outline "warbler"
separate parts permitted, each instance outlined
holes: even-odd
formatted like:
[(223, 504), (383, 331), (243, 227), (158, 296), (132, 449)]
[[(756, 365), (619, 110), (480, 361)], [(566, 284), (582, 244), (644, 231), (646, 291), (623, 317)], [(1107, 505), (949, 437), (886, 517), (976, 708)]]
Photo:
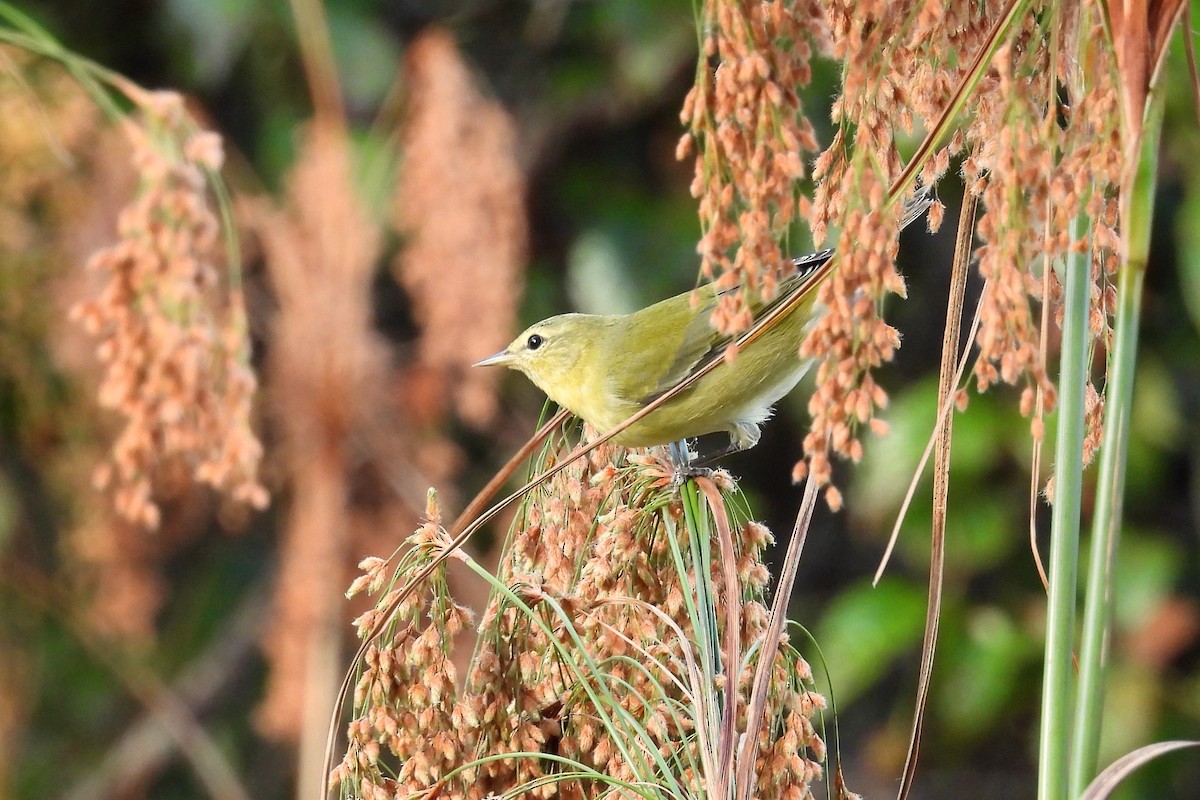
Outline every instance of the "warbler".
[[(710, 284), (697, 290), (698, 304), (689, 291), (626, 315), (562, 314), (531, 325), (505, 349), (478, 362), (474, 366), (507, 366), (521, 371), (550, 398), (601, 431), (610, 430), (686, 378), (710, 359), (723, 359), (730, 337), (718, 333), (709, 322), (718, 294)], [(616, 444), (635, 448), (676, 443), (708, 433), (727, 432), (730, 438), (729, 452), (751, 448), (760, 440), (760, 426), (771, 414), (773, 405), (794, 387), (810, 365), (799, 357), (799, 347), (813, 314), (816, 292), (810, 290), (827, 275), (833, 251), (825, 250), (792, 261), (795, 271), (780, 284), (778, 296), (771, 304), (752, 304), (756, 318), (802, 291), (808, 293), (774, 325), (737, 353), (736, 358), (723, 364), (611, 439)]]
[[(696, 290), (700, 302), (693, 302), (693, 292), (685, 292), (632, 313), (619, 315), (562, 314), (531, 325), (503, 350), (480, 361), (473, 366), (505, 366), (521, 371), (554, 401), (603, 432), (611, 430), (712, 360), (722, 359), (731, 338), (718, 333), (709, 322), (719, 294), (711, 284)], [(833, 250), (825, 250), (793, 260), (794, 272), (781, 282), (774, 301), (750, 304), (756, 320), (782, 303), (795, 303), (771, 326), (726, 361), (612, 438), (613, 443), (633, 448), (671, 444), (673, 461), (682, 466), (689, 462), (686, 440), (706, 434), (727, 431), (730, 447), (716, 456), (753, 447), (760, 439), (760, 425), (771, 416), (773, 406), (797, 384), (812, 362), (800, 357), (799, 350), (809, 324), (815, 316), (817, 285), (831, 273)], [(926, 190), (906, 203), (901, 228), (920, 216), (934, 200)]]

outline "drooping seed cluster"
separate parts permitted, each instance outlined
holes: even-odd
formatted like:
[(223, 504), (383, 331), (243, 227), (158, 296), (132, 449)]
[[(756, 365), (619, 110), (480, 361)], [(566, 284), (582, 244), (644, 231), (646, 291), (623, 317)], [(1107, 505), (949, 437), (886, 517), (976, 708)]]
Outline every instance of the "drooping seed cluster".
[[(1033, 414), (1038, 391), (1047, 409), (1055, 404), (1055, 388), (1048, 373), (1046, 336), (1038, 305), (1045, 307), (1052, 325), (1061, 322), (1061, 289), (1058, 276), (1050, 267), (1073, 251), (1092, 252), (1093, 283), (1090, 334), (1106, 345), (1115, 301), (1111, 280), (1115, 264), (1115, 205), (1111, 199), (1120, 175), (1119, 107), (1114, 84), (1082, 78), (1112, 73), (1110, 51), (1085, 44), (1102, 41), (1100, 16), (1094, 8), (1087, 14), (1063, 14), (1047, 25), (1028, 15), (997, 55), (968, 102), (972, 118), (922, 169), (922, 180), (932, 183), (946, 171), (950, 158), (963, 152), (962, 172), (969, 189), (983, 201), (975, 233), (983, 243), (975, 254), (986, 285), (981, 299), (975, 378), (980, 392), (997, 382), (1026, 384), (1019, 403), (1023, 414)], [(855, 107), (856, 136), (888, 114), (904, 130), (915, 114), (930, 123), (943, 111), (972, 54), (982, 48), (1003, 7), (997, 3), (924, 4), (920, 7), (896, 3), (876, 5), (901, 23), (891, 26), (870, 20), (867, 35), (886, 57), (880, 84), (907, 106), (892, 111), (877, 95), (863, 107), (847, 102), (858, 64), (865, 61), (851, 52), (865, 37), (857, 32), (863, 20), (861, 3), (834, 18), (835, 43), (847, 62), (846, 92), (835, 106), (835, 116)], [(813, 435), (805, 444), (815, 472), (825, 464), (811, 449), (823, 435), (837, 453), (855, 458), (860, 448), (843, 449), (844, 430), (824, 428), (818, 409), (814, 409)], [(841, 194), (848, 183), (838, 168), (854, 158), (834, 155), (830, 159), (830, 177), (821, 184), (813, 210), (841, 206), (821, 193)], [(856, 146), (888, 148), (872, 156), (874, 163), (891, 165), (880, 174), (890, 180), (898, 164), (889, 130), (877, 130)], [(1098, 444), (1102, 399), (1094, 388), (1089, 389), (1087, 461)], [(1092, 241), (1072, 241), (1073, 221), (1084, 212), (1094, 224)], [(852, 253), (829, 283), (831, 300), (845, 306), (845, 288), (836, 285), (858, 253)], [(828, 400), (839, 396), (837, 381), (819, 387), (830, 396), (813, 403), (821, 409), (838, 408)], [(833, 146), (819, 159), (815, 173), (822, 176)], [(814, 230), (819, 230), (836, 215), (814, 218)], [(1035, 437), (1041, 438), (1041, 416), (1031, 422)], [(876, 392), (863, 371), (861, 387)], [(871, 340), (869, 328), (855, 340)], [(872, 240), (861, 230), (854, 241)], [(966, 405), (966, 393), (959, 393), (959, 407)], [(911, 23), (911, 37), (904, 37), (904, 26)], [(921, 64), (915, 71), (904, 69), (906, 64)]]
[[(822, 486), (831, 483), (833, 454), (857, 462), (863, 455), (862, 428), (883, 434), (888, 426), (876, 415), (887, 405), (888, 394), (874, 379), (874, 371), (894, 357), (901, 335), (881, 317), (885, 300), (891, 295), (906, 296), (906, 285), (896, 268), (900, 202), (887, 210), (888, 191), (902, 167), (896, 138), (912, 132), (915, 118), (929, 120), (944, 109), (958, 74), (944, 54), (978, 38), (979, 21), (938, 4), (834, 2), (827, 8), (836, 57), (843, 63), (843, 88), (832, 107), (832, 119), (839, 126), (831, 143), (817, 159), (813, 172), (817, 187), (809, 220), (816, 242), (823, 242), (831, 226), (838, 230), (836, 268), (817, 291), (824, 314), (811, 329), (799, 352), (817, 363), (816, 388), (809, 404), (812, 423), (803, 443), (805, 460), (797, 463), (793, 476), (797, 481), (808, 475)], [(933, 154), (921, 178), (931, 184), (946, 171), (962, 140), (958, 138)], [(825, 497), (831, 508), (841, 507), (841, 492), (829, 484)], [(930, 213), (930, 224), (940, 221), (942, 205), (936, 200)]]
[[(776, 210), (797, 208), (784, 201), (799, 174), (787, 160), (744, 155), (796, 152), (813, 144), (795, 131), (812, 131), (804, 121), (793, 126), (736, 124), (759, 119), (743, 109), (760, 81), (774, 75), (778, 59), (799, 55), (807, 63), (808, 50), (781, 48), (758, 33), (770, 29), (755, 19), (804, 20), (809, 40), (826, 42), (842, 70), (842, 88), (831, 109), (837, 131), (812, 168), (817, 187), (807, 218), (818, 244), (837, 229), (838, 265), (818, 291), (826, 315), (813, 326), (800, 354), (817, 362), (817, 388), (810, 404), (812, 425), (793, 476), (829, 483), (833, 455), (857, 461), (862, 455), (861, 428), (887, 429), (877, 415), (888, 400), (873, 371), (892, 358), (901, 337), (880, 315), (887, 296), (906, 292), (895, 266), (898, 211), (902, 204), (888, 195), (904, 164), (896, 141), (938, 121), (1006, 9), (1000, 1), (942, 3), (935, 0), (839, 0), (826, 5), (823, 21), (813, 22), (808, 8), (786, 14), (768, 2), (751, 9), (714, 1), (704, 5), (706, 53), (721, 62), (713, 79), (703, 68), (683, 110), (687, 133), (680, 153), (697, 148), (695, 192), (701, 201), (703, 271), (724, 286), (758, 286), (741, 254), (777, 259), (781, 215), (743, 213), (771, 187), (767, 205)], [(1101, 10), (1092, 5), (1044, 17), (1032, 12), (1019, 22), (965, 102), (965, 123), (918, 167), (920, 183), (934, 185), (959, 157), (968, 188), (982, 199), (977, 229), (979, 270), (987, 285), (981, 301), (975, 377), (979, 391), (999, 382), (1023, 384), (1022, 412), (1035, 413), (1035, 394), (1050, 409), (1056, 392), (1047, 372), (1046, 332), (1041, 309), (1055, 325), (1061, 314), (1061, 287), (1049, 264), (1061, 263), (1069, 252), (1091, 250), (1093, 267), (1091, 334), (1105, 344), (1114, 303), (1115, 190), (1122, 165), (1116, 83), (1086, 77), (1113, 74), (1112, 57), (1100, 28)], [(749, 306), (740, 297), (728, 299), (713, 322), (721, 329), (738, 330), (750, 324)], [(1102, 396), (1094, 390), (1089, 413), (1088, 456), (1097, 440)], [(1071, 241), (1072, 221), (1084, 213), (1094, 222), (1090, 241)], [(939, 225), (945, 208), (936, 199), (928, 215), (931, 229)], [(837, 507), (841, 495), (830, 485), (826, 501)], [(800, 117), (799, 104), (787, 104), (794, 119)], [(761, 171), (737, 168), (745, 163), (759, 163)], [(1037, 415), (1032, 428), (1038, 437), (1043, 423)]]
[(524, 207), (524, 178), (517, 160), (517, 133), (513, 120), (499, 103), (483, 95), (450, 34), (434, 26), (415, 39), (404, 57), (410, 98), (402, 145), (403, 156), (394, 221), (405, 242), (395, 261), (396, 277), (411, 297), (415, 319), (422, 331), (417, 345), (421, 374), (409, 376), (408, 385), (425, 384), (432, 401), (418, 406), (445, 414), (448, 397), (459, 416), (471, 425), (484, 426), (496, 419), (498, 371), (470, 369), (470, 364), (495, 343), (506, 338), (516, 322), (528, 236)]
[[(689, 552), (678, 495), (669, 488), (669, 467), (651, 456), (636, 456), (627, 464), (616, 448), (603, 447), (558, 474), (523, 505), (495, 574), (528, 609), (524, 611), (508, 593), (494, 593), (481, 619), (478, 642), (463, 685), (457, 690), (445, 643), (468, 617), (445, 592), (443, 566), (390, 615), (392, 632), (368, 649), (355, 698), (355, 719), (349, 725), (350, 748), (331, 780), (366, 798), (404, 797), (436, 787), (446, 797), (482, 798), (542, 780), (527, 796), (577, 798), (611, 797), (612, 786), (598, 780), (555, 778), (563, 769), (545, 758), (518, 756), (474, 763), (453, 781), (438, 783), (452, 769), (497, 753), (543, 753), (570, 759), (621, 781), (647, 775), (646, 748), (654, 749), (688, 793), (698, 794), (705, 778), (697, 742), (697, 720), (677, 681), (688, 682), (685, 658), (697, 634), (689, 617), (687, 594), (695, 591), (694, 573), (680, 576), (673, 552)], [(803, 797), (820, 773), (824, 746), (812, 722), (825, 700), (810, 690), (811, 672), (799, 653), (784, 642), (777, 657), (756, 771), (758, 785), (774, 796)], [(449, 547), (436, 504), (430, 504), (427, 522), (412, 538), (398, 565), (370, 558), (351, 590), (384, 591), (379, 606), (359, 620), (360, 633), (382, 622), (384, 610), (410, 575)], [(744, 647), (762, 637), (768, 619), (762, 596), (769, 576), (761, 555), (772, 539), (764, 526), (748, 521), (734, 531)], [(742, 726), (755, 664), (751, 663), (738, 677)], [(717, 619), (723, 620), (727, 599), (714, 562), (712, 580)], [(640, 738), (619, 720), (634, 718), (646, 733)]]
[[(1089, 335), (1104, 348), (1109, 344), (1115, 304), (1114, 276), (1117, 262), (1116, 205), (1114, 198), (1122, 169), (1119, 101), (1114, 83), (1083, 80), (1083, 76), (1109, 74), (1114, 67), (1108, 48), (1082, 46), (1105, 36), (1094, 10), (1069, 24), (1065, 21), (1048, 36), (1030, 19), (1013, 43), (999, 52), (977, 115), (966, 134), (974, 149), (963, 165), (964, 175), (985, 209), (977, 224), (979, 272), (987, 280), (981, 302), (975, 379), (980, 392), (995, 383), (1024, 384), (1020, 405), (1023, 414), (1035, 413), (1035, 394), (1040, 390), (1046, 411), (1055, 407), (1056, 389), (1048, 373), (1043, 312), (1055, 328), (1062, 322), (1061, 269), (1071, 253), (1083, 253), (1091, 275)], [(1089, 383), (1085, 464), (1098, 444), (1103, 399)], [(1075, 221), (1082, 213), (1091, 221), (1092, 238), (1078, 238)], [(1041, 439), (1043, 423), (1038, 415), (1031, 426), (1035, 437)]]
[(314, 653), (336, 645), (336, 626), (343, 609), (341, 597), (345, 569), (352, 563), (349, 553), (352, 525), (361, 518), (350, 501), (351, 443), (379, 414), (388, 354), (372, 326), (370, 288), (378, 262), (382, 233), (359, 201), (353, 181), (352, 149), (348, 134), (342, 127), (320, 117), (304, 134), (286, 184), (286, 201), (278, 205), (265, 198), (241, 198), (237, 208), (244, 226), (255, 234), (278, 304), (270, 350), (271, 401), (280, 434), (282, 463), (294, 492), (280, 549), (271, 628), (265, 637), (264, 650), (271, 669), (256, 721), (260, 730), (276, 738), (296, 738), (306, 712), (303, 700), (328, 682), (325, 675), (313, 673)]
[[(823, 777), (822, 763), (825, 759), (825, 746), (813, 723), (814, 717), (826, 707), (824, 696), (804, 687), (813, 677), (802, 660), (796, 672), (789, 672), (781, 662), (772, 673), (771, 691), (779, 708), (772, 725), (763, 727), (759, 735), (759, 753), (756, 761), (757, 795), (797, 799), (813, 797), (808, 787)], [(857, 796), (849, 795), (846, 800)]]
[[(897, 248), (897, 224), (894, 216), (869, 203), (863, 208), (855, 208), (847, 214), (838, 240), (841, 264), (819, 288), (818, 300), (829, 311), (819, 318), (801, 346), (800, 355), (817, 361), (816, 386), (808, 407), (813, 421), (803, 444), (810, 469), (810, 478), (822, 486), (831, 483), (830, 451), (858, 462), (863, 452), (858, 431), (863, 424), (880, 433), (887, 429), (875, 413), (887, 404), (887, 393), (873, 380), (873, 370), (892, 358), (900, 343), (899, 333), (880, 317), (880, 306), (887, 293), (905, 295), (905, 284), (893, 265)], [(857, 173), (858, 185), (874, 184), (866, 193), (877, 197), (886, 190), (874, 170), (864, 169)], [(832, 508), (840, 507), (840, 498), (835, 487), (828, 487), (825, 498)], [(798, 463), (796, 478), (802, 477), (803, 462)]]
[(695, 170), (690, 192), (698, 198), (702, 237), (698, 246), (703, 274), (723, 288), (743, 287), (744, 292), (725, 293), (713, 313), (712, 324), (721, 332), (736, 333), (751, 325), (750, 291), (767, 299), (774, 296), (787, 264), (780, 243), (801, 213), (796, 182), (805, 176), (805, 156), (818, 148), (811, 124), (803, 115), (798, 92), (811, 80), (810, 60), (813, 49), (828, 49), (828, 32), (818, 3), (748, 2), (744, 0), (708, 0), (702, 10), (703, 47), (696, 82), (686, 98), (681, 118), (688, 131), (680, 141), (676, 156), (682, 159), (694, 154)]
[(122, 122), (141, 182), (137, 196), (119, 215), (117, 243), (93, 255), (88, 267), (105, 277), (100, 294), (75, 306), (71, 316), (100, 341), (96, 352), (106, 369), (99, 395), (101, 405), (121, 413), (125, 423), (113, 446), (110, 460), (95, 471), (95, 484), (113, 491), (118, 512), (150, 529), (158, 526), (160, 513), (153, 491), (155, 477), (167, 462), (186, 462), (194, 479), (256, 507), (264, 507), (268, 496), (256, 476), (262, 448), (250, 425), (256, 378), (249, 365), (249, 343), (240, 290), (222, 284), (219, 268), (220, 225), (208, 201), (209, 176), (220, 167), (223, 157), (219, 136), (196, 128), (186, 113), (180, 95), (165, 92), (134, 95), (139, 114)]
[[(453, 637), (472, 621), (470, 612), (450, 599), (443, 566), (421, 591), (408, 596), (393, 611), (391, 632), (364, 650), (354, 694), (354, 708), (364, 710), (348, 726), (348, 750), (330, 777), (331, 785), (340, 785), (347, 795), (372, 800), (386, 800), (409, 796), (414, 787), (431, 788), (448, 772), (464, 762), (470, 751), (466, 749), (480, 722), (458, 696), (456, 669), (449, 653)], [(384, 592), (377, 606), (354, 621), (360, 637), (374, 629), (399, 593), (387, 560), (368, 557), (359, 564), (364, 574), (355, 580), (346, 595)], [(415, 571), (446, 550), (447, 542), (435, 493), (429, 493), (425, 522), (410, 538), (406, 565)], [(393, 757), (401, 766), (393, 772), (386, 764)]]

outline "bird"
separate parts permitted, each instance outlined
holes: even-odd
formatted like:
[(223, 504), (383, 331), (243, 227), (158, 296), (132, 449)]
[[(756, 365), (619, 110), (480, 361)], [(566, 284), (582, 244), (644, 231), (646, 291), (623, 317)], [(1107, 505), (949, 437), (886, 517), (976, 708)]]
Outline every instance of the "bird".
[[(723, 360), (732, 337), (717, 332), (708, 321), (721, 293), (710, 284), (695, 290), (700, 303), (693, 302), (693, 292), (685, 292), (629, 314), (602, 315), (571, 313), (553, 316), (531, 325), (502, 351), (476, 362), (475, 366), (505, 366), (522, 372), (552, 400), (601, 431), (609, 431), (712, 360)], [(613, 444), (636, 448), (670, 444), (676, 461), (686, 451), (680, 443), (705, 434), (727, 432), (730, 446), (721, 455), (754, 447), (760, 439), (762, 423), (770, 417), (773, 406), (799, 382), (811, 363), (799, 356), (800, 344), (815, 313), (815, 286), (828, 274), (833, 251), (828, 249), (792, 260), (793, 271), (781, 283), (773, 303), (751, 303), (756, 318), (802, 293), (803, 297), (777, 323), (727, 361), (612, 438)]]
[[(473, 364), (479, 367), (504, 366), (524, 373), (548, 397), (601, 432), (609, 431), (713, 361), (722, 360), (715, 368), (610, 439), (613, 444), (633, 448), (669, 445), (675, 465), (686, 468), (692, 461), (687, 441), (706, 434), (724, 432), (729, 435), (729, 447), (706, 460), (754, 447), (761, 438), (761, 425), (771, 416), (774, 405), (798, 383), (812, 363), (798, 353), (809, 326), (819, 312), (816, 287), (832, 273), (834, 250), (826, 249), (792, 260), (790, 273), (781, 281), (774, 301), (750, 300), (755, 320), (786, 304), (781, 317), (726, 360), (725, 353), (733, 337), (715, 331), (709, 320), (722, 292), (709, 283), (628, 314), (603, 315), (570, 313), (553, 316), (529, 326), (504, 349)], [(901, 226), (905, 227), (932, 205), (933, 197), (928, 190), (920, 191), (906, 204)]]

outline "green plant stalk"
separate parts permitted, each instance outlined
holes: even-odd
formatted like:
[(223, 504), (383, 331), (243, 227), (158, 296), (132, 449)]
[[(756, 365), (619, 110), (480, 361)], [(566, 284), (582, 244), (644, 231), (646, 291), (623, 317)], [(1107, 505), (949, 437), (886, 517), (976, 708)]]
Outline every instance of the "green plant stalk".
[(1109, 362), (1103, 437), (1090, 550), (1080, 661), (1080, 676), (1075, 708), (1070, 770), (1070, 795), (1078, 798), (1096, 775), (1103, 708), (1108, 639), (1113, 607), (1113, 571), (1120, 530), (1143, 283), (1148, 260), (1163, 107), (1162, 91), (1152, 91), (1148, 103), (1137, 172), (1126, 194), (1121, 221), (1126, 247), (1118, 278), (1118, 298), (1112, 350)]
[[(693, 480), (686, 480), (681, 487), (681, 498), (684, 511), (695, 581), (696, 613), (692, 620), (703, 673), (714, 678), (719, 674), (719, 643), (716, 624), (716, 613), (713, 588), (711, 584), (711, 542), (706, 507), (701, 507), (697, 486)], [(719, 723), (717, 716), (719, 704), (709, 704), (711, 730), (716, 730)], [(680, 577), (686, 590), (687, 573), (681, 570)]]
[[(714, 618), (711, 613), (704, 613), (699, 606), (705, 589), (711, 590), (711, 586), (698, 584), (693, 593), (688, 578), (688, 570), (678, 538), (673, 517), (668, 513), (663, 513), (663, 521), (668, 533), (668, 542), (678, 575), (683, 583), (683, 597), (692, 627), (690, 648), (683, 631), (668, 618), (664, 618), (681, 639), (685, 654), (690, 650), (696, 658), (688, 661), (692, 687), (689, 693), (695, 732), (701, 753), (704, 781), (706, 785), (719, 772), (715, 760), (718, 754), (717, 740), (712, 737), (720, 728), (722, 703), (718, 694), (713, 649), (706, 643), (710, 641), (708, 619)], [(688, 529), (688, 543), (694, 577), (702, 574), (697, 567), (695, 520), (700, 512), (697, 488), (691, 480), (681, 486), (681, 498), (685, 511), (685, 525), (691, 525)]]
[(0, 20), (12, 27), (8, 30), (0, 29), (0, 40), (57, 61), (74, 76), (84, 90), (113, 123), (126, 115), (103, 85), (114, 86), (125, 79), (116, 73), (67, 49), (31, 17), (7, 2), (0, 2)]
[[(696, 690), (696, 695), (693, 699), (695, 717), (698, 727), (702, 724), (705, 731), (715, 730), (718, 723), (715, 694), (714, 682), (706, 679)], [(699, 669), (704, 676), (713, 676), (711, 668), (704, 659), (703, 646), (699, 641), (701, 628), (700, 613), (697, 607), (696, 598), (691, 591), (683, 591), (685, 607), (693, 626), (693, 636), (697, 639), (696, 648), (702, 651), (696, 654), (700, 662)], [(677, 539), (670, 515), (664, 515), (664, 524), (667, 528), (668, 541), (677, 572), (686, 585), (687, 567)]]
[[(1070, 739), (1072, 664), (1079, 547), (1085, 395), (1088, 352), (1088, 325), (1091, 282), (1090, 247), (1080, 253), (1071, 253), (1064, 266), (1064, 313), (1059, 383), (1060, 401), (1058, 414), (1054, 474), (1054, 501), (1052, 510), (1047, 621), (1038, 760), (1038, 800), (1067, 800), (1067, 770)], [(1090, 239), (1090, 219), (1082, 210), (1071, 225), (1072, 240)]]
[[(711, 532), (708, 522), (707, 507), (701, 505), (698, 489), (694, 481), (688, 480), (680, 487), (696, 584), (697, 601), (700, 618), (697, 630), (697, 644), (703, 648), (704, 658), (715, 667), (717, 649), (715, 600), (711, 580)], [(680, 577), (686, 579), (686, 573)]]

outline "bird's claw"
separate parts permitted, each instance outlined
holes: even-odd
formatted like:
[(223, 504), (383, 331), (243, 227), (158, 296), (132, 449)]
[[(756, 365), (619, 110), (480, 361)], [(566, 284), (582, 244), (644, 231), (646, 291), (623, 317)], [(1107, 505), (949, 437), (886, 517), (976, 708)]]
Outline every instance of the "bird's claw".
[(717, 472), (711, 468), (688, 465), (685, 467), (676, 466), (673, 471), (670, 480), (670, 485), (672, 490), (678, 490), (686, 481), (698, 478), (710, 478)]

